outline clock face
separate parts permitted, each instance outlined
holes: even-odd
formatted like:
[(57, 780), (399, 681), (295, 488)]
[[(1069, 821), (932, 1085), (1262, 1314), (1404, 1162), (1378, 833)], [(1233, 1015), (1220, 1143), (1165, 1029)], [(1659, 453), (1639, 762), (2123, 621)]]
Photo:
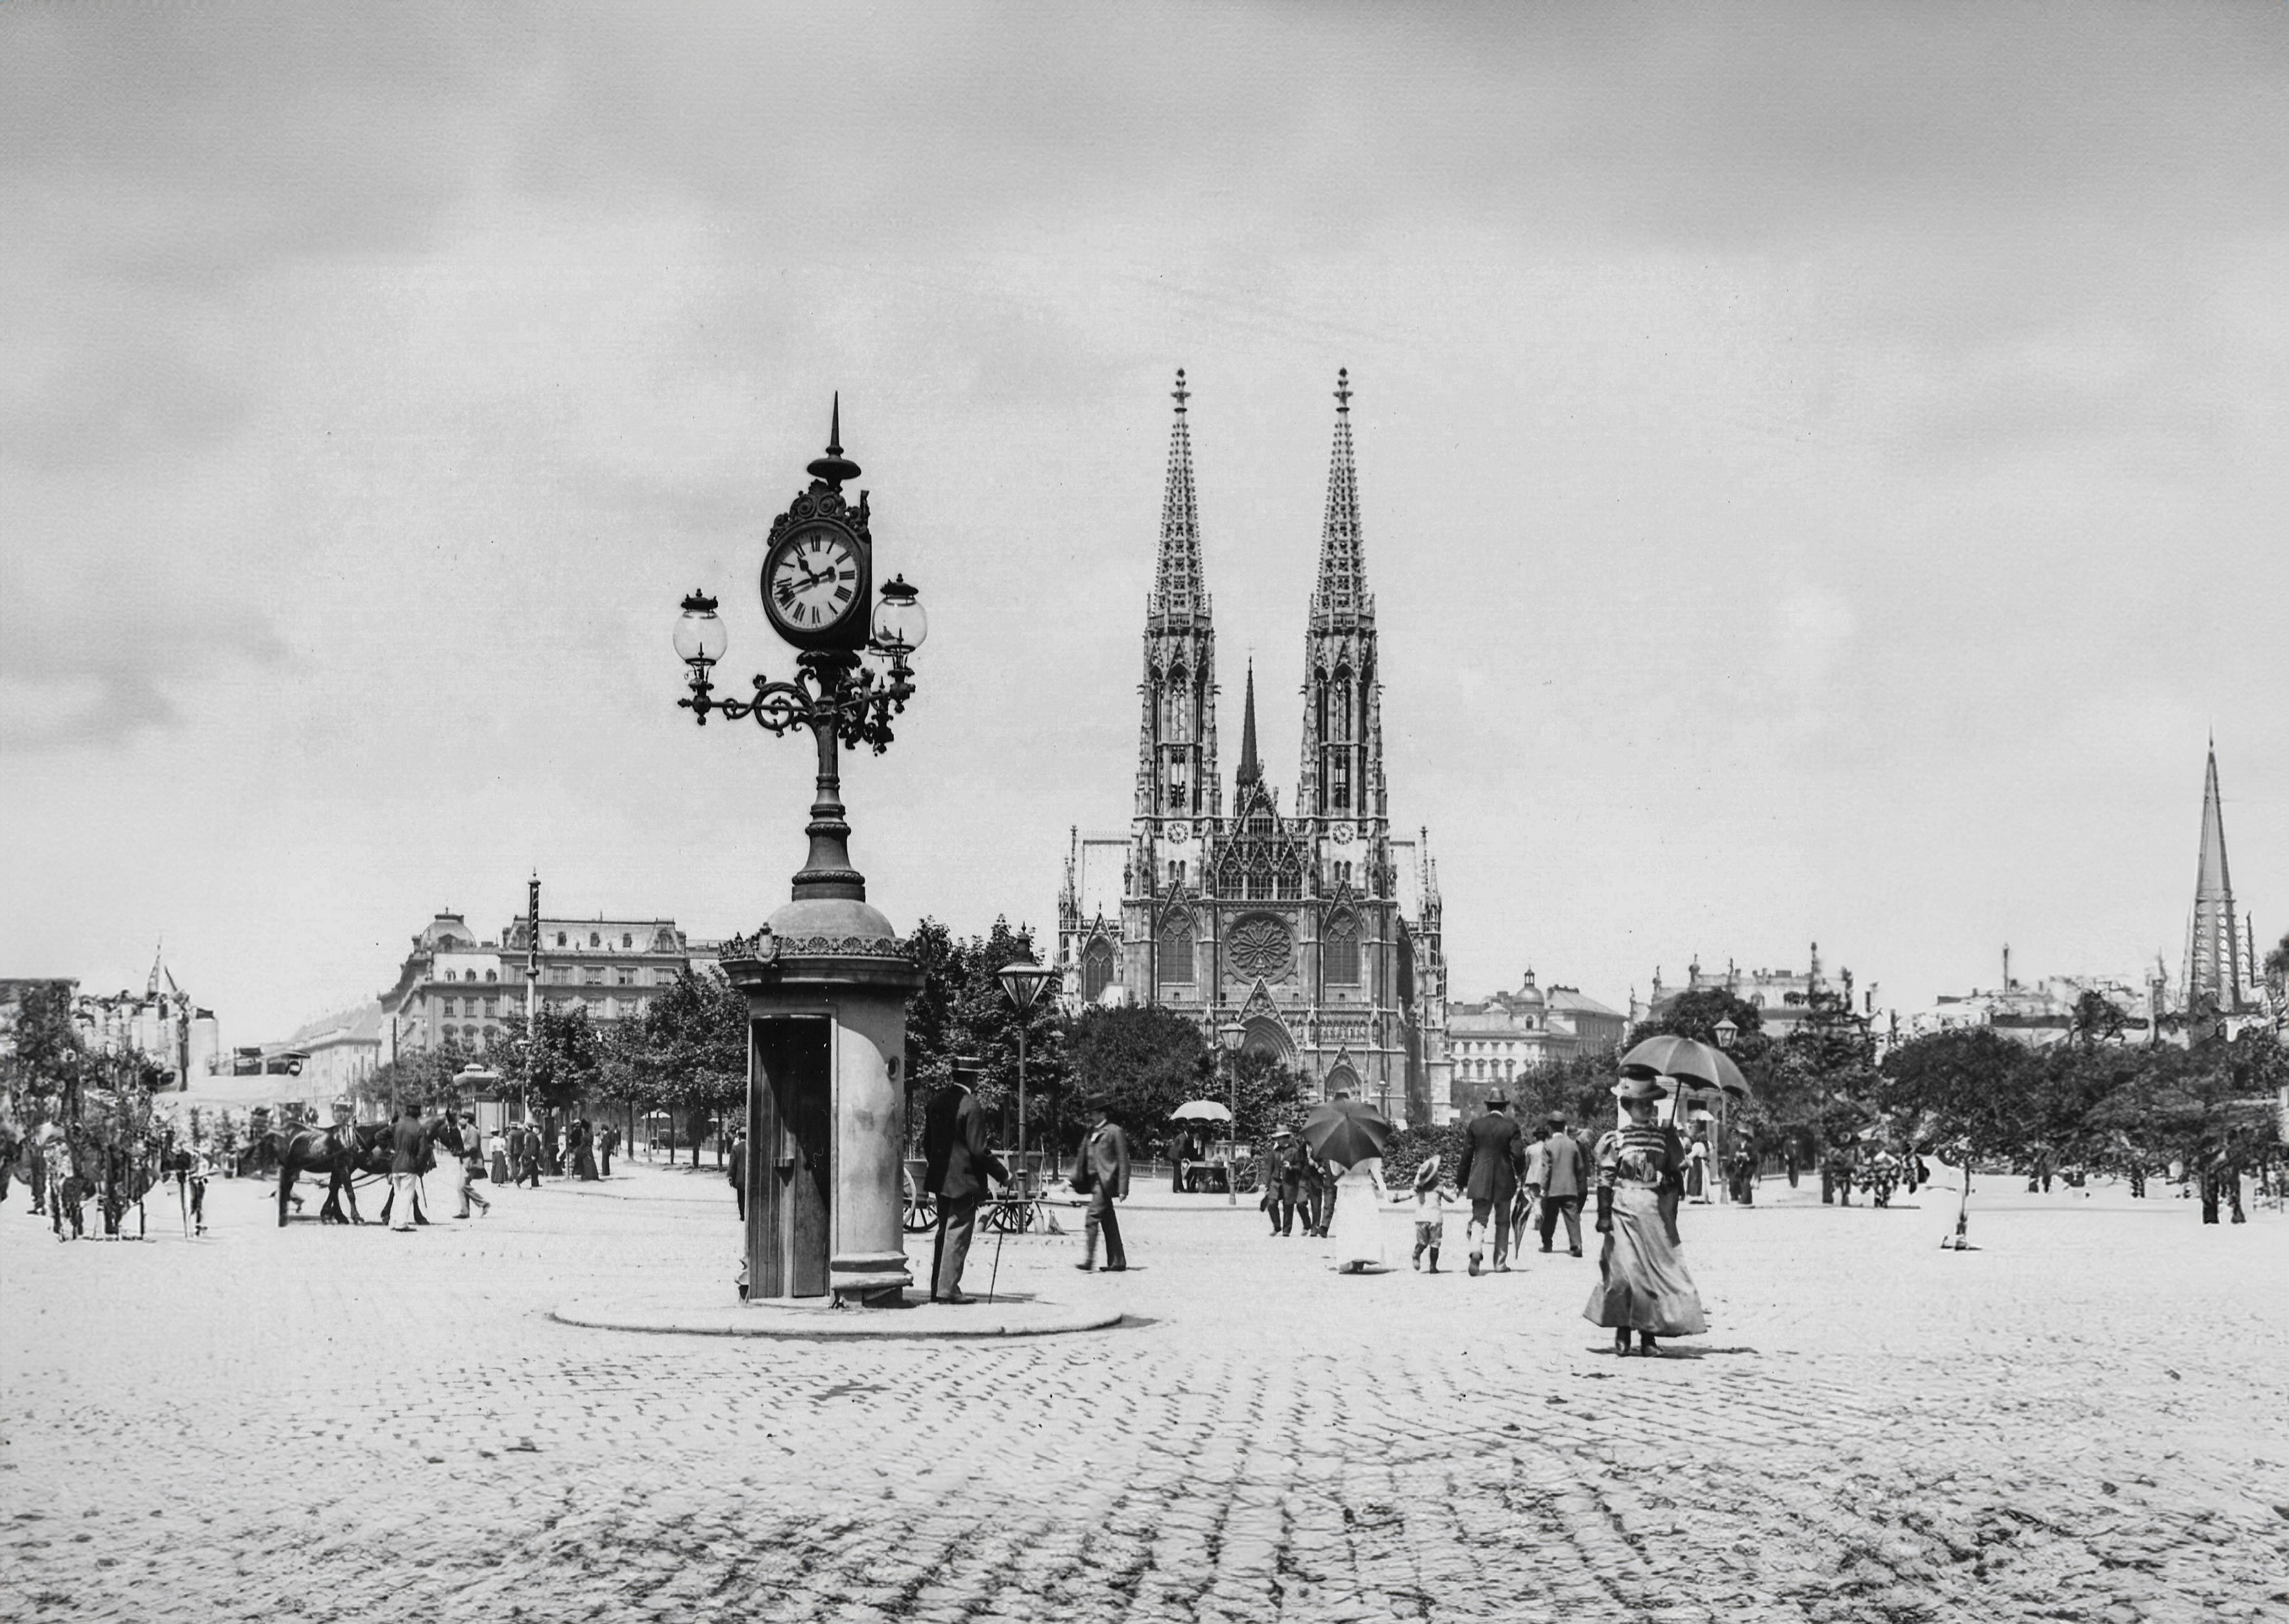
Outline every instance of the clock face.
[(804, 644), (825, 640), (845, 626), (853, 616), (866, 614), (865, 563), (853, 539), (837, 527), (813, 524), (794, 531), (771, 550), (764, 567), (762, 592), (769, 618), (791, 640)]

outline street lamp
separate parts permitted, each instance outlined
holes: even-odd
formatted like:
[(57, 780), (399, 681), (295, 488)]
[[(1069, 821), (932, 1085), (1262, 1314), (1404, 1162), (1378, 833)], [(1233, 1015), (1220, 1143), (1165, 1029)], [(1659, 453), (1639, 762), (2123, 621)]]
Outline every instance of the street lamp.
[(1236, 1206), (1237, 1142), (1236, 1062), (1246, 1035), (1246, 1027), (1235, 1020), (1220, 1025), (1218, 1033), (1225, 1062), (1228, 1093), (1228, 1123), (1227, 1195), (1229, 1206)]
[[(1018, 1091), (1017, 1149), (1017, 1163), (1022, 1177), (1025, 1163), (1027, 1122), (1026, 1095), (1026, 1031), (1030, 1012), (1044, 988), (1058, 976), (1056, 970), (1034, 961), (1030, 956), (1004, 966), (998, 973), (1000, 983), (1018, 1014)], [(1030, 1181), (1025, 1188), (1031, 1193)]]
[(1732, 1047), (1740, 1030), (1735, 1022), (1728, 1015), (1721, 1019), (1715, 1026), (1714, 1033), (1719, 1049), (1728, 1050)]
[[(1711, 1166), (1704, 1177), (1716, 1177), (1729, 1200), (1735, 1193), (1728, 1167), (1721, 1160), (1727, 1141), (1727, 1125), (1724, 1115), (1726, 1097), (1720, 1089), (1717, 1095), (1718, 1104), (1711, 1115), (1715, 1126), (1711, 1135)], [(1730, 1050), (1738, 1035), (1739, 1027), (1727, 1015), (1716, 1023), (1714, 1035), (1720, 1050)]]

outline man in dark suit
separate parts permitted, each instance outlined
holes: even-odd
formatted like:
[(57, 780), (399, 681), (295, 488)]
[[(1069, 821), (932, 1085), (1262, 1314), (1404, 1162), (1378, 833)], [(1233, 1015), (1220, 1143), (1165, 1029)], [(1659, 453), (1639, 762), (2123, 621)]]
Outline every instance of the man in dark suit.
[(934, 1258), (931, 1301), (961, 1305), (976, 1301), (961, 1291), (961, 1276), (973, 1237), (978, 1205), (988, 1190), (988, 1179), (1007, 1183), (1010, 1174), (986, 1143), (983, 1118), (970, 1082), (983, 1071), (981, 1063), (966, 1058), (954, 1061), (953, 1079), (932, 1098), (925, 1117), (926, 1190), (936, 1198), (939, 1226)]
[(1106, 1272), (1123, 1271), (1128, 1268), (1114, 1204), (1129, 1193), (1130, 1158), (1125, 1134), (1109, 1110), (1101, 1103), (1096, 1110), (1096, 1120), (1081, 1149), (1080, 1160), (1089, 1182), (1089, 1204), (1086, 1216), (1084, 1260), (1077, 1267), (1086, 1273), (1093, 1268), (1100, 1228), (1104, 1233)]
[[(1300, 1136), (1288, 1138), (1280, 1162), (1274, 1229), (1282, 1237), (1291, 1236), (1299, 1204), (1304, 1201), (1311, 1172), (1311, 1153)], [(1306, 1212), (1307, 1235), (1312, 1222), (1308, 1208)]]
[(1495, 1271), (1509, 1271), (1511, 1207), (1518, 1190), (1521, 1154), (1518, 1125), (1507, 1116), (1507, 1098), (1498, 1092), (1487, 1097), (1486, 1112), (1468, 1124), (1456, 1181), (1472, 1204), (1472, 1218), (1467, 1230), (1470, 1275), (1480, 1275), (1486, 1232), (1491, 1218), (1495, 1231)]
[(1558, 1222), (1562, 1217), (1567, 1231), (1571, 1256), (1582, 1256), (1581, 1215), (1593, 1172), (1592, 1159), (1579, 1140), (1566, 1131), (1563, 1116), (1553, 1112), (1549, 1120), (1550, 1130), (1543, 1159), (1543, 1187), (1539, 1230), (1542, 1252), (1551, 1252)]

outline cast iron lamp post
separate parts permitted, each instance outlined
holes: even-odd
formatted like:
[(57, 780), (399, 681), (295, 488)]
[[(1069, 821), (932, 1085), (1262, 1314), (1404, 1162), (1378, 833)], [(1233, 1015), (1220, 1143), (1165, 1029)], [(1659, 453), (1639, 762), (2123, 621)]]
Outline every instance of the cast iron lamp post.
[[(1727, 1125), (1725, 1119), (1725, 1096), (1720, 1089), (1717, 1095), (1719, 1103), (1712, 1115), (1716, 1125), (1711, 1148), (1712, 1174), (1720, 1175), (1720, 1187), (1726, 1190), (1728, 1198), (1732, 1192), (1728, 1166), (1720, 1160), (1726, 1142)], [(1737, 1025), (1728, 1015), (1720, 1019), (1714, 1028), (1714, 1035), (1720, 1050), (1729, 1051), (1740, 1032)]]
[(1024, 1172), (1027, 1132), (1026, 1064), (1026, 1030), (1031, 1010), (1044, 988), (1058, 975), (1053, 967), (1042, 966), (1029, 957), (1004, 966), (998, 973), (1000, 983), (1017, 1012), (1018, 1065), (1018, 1093), (1017, 1137), (1017, 1158), (1021, 1175), (1028, 1177), (1024, 1193), (1032, 1194), (1031, 1179)]
[[(1246, 1027), (1233, 1020), (1220, 1025), (1218, 1034), (1224, 1059), (1228, 1094), (1227, 1106), (1228, 1111), (1227, 1134), (1231, 1158), (1237, 1158), (1236, 1063), (1246, 1036)], [(1237, 1159), (1230, 1159), (1227, 1166), (1227, 1205), (1236, 1206)]]

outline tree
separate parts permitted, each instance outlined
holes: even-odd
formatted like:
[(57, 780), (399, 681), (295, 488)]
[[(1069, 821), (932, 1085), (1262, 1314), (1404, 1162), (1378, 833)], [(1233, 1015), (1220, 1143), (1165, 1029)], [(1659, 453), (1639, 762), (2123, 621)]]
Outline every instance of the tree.
[(1232, 1136), (1242, 1144), (1261, 1143), (1278, 1127), (1296, 1127), (1301, 1120), (1300, 1104), (1304, 1091), (1302, 1075), (1268, 1053), (1259, 1050), (1241, 1052), (1231, 1061), (1232, 1085), (1231, 1092), (1236, 1103), (1236, 1117)]
[(2270, 1034), (2251, 1030), (2230, 1040), (2213, 1039), (2181, 1049), (2165, 1045), (2137, 1051), (2142, 1063), (2090, 1111), (2090, 1125), (2101, 1133), (2118, 1135), (2134, 1153), (2161, 1163), (2180, 1161), (2201, 1181), (2204, 1222), (2216, 1222), (2221, 1188), (2229, 1180), (2238, 1214), (2238, 1176), (2243, 1166), (2279, 1151), (2279, 1134), (2275, 1114), (2279, 1088), (2289, 1085), (2289, 1053)]
[(1959, 1249), (1967, 1245), (1967, 1204), (1974, 1165), (1982, 1159), (2017, 1157), (2033, 1138), (2035, 1117), (2025, 1079), (2030, 1053), (1986, 1027), (1930, 1033), (1898, 1046), (1885, 1060), (1874, 1090), (1874, 1103), (1897, 1123), (1911, 1143), (1930, 1142), (1951, 1150), (1962, 1163), (1963, 1184), (1954, 1244)]
[(453, 1039), (435, 1047), (404, 1051), (353, 1085), (354, 1097), (392, 1111), (410, 1103), (423, 1116), (458, 1105), (462, 1091), (453, 1079), (476, 1055)]
[(927, 1097), (950, 1079), (955, 1056), (974, 1056), (984, 1067), (976, 1087), (980, 1106), (990, 1117), (1014, 1126), (1021, 1025), (1025, 1038), (1028, 1143), (1046, 1145), (1059, 1138), (1072, 1075), (1062, 1018), (1052, 998), (1044, 995), (1022, 1017), (1000, 983), (999, 971), (1009, 963), (1033, 957), (1032, 928), (997, 918), (987, 935), (960, 939), (935, 919), (922, 919), (912, 935), (910, 951), (924, 974), (924, 985), (908, 999), (906, 1091), (909, 1133), (919, 1132)]
[(1066, 1047), (1076, 1088), (1115, 1111), (1134, 1136), (1148, 1142), (1164, 1132), (1173, 1110), (1189, 1099), (1221, 1097), (1223, 1091), (1215, 1056), (1196, 1023), (1160, 1005), (1112, 1008), (1091, 1007), (1073, 1023)]
[(700, 1140), (724, 1112), (743, 1107), (748, 1078), (749, 1009), (746, 995), (718, 976), (686, 971), (669, 990), (654, 999), (640, 1022), (626, 1023), (608, 1048), (599, 1049), (599, 1077), (622, 1096), (651, 1107), (682, 1111), (696, 1166)]
[(2070, 1031), (2075, 1041), (2086, 1047), (2118, 1039), (2127, 1025), (2127, 1013), (2094, 989), (2086, 989), (2079, 994), (2070, 1016)]

